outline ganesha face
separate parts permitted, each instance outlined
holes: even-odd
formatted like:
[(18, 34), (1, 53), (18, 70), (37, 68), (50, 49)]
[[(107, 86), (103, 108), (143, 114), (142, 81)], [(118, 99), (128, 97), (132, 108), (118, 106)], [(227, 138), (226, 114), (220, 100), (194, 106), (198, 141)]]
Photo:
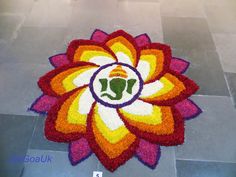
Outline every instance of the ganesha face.
[(120, 63), (115, 63), (107, 65), (106, 65), (98, 70), (99, 71), (95, 72), (90, 82), (90, 89), (95, 99), (102, 104), (103, 104), (110, 107), (122, 107), (127, 105), (136, 100), (140, 93), (142, 89), (143, 82), (140, 76), (140, 75), (135, 69), (128, 65)]

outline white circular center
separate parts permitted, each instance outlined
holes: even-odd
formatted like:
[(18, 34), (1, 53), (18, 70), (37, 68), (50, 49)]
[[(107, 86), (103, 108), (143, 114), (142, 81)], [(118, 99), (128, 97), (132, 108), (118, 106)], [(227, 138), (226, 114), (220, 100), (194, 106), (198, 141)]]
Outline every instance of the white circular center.
[(118, 64), (113, 64), (99, 71), (95, 77), (92, 83), (93, 90), (98, 100), (106, 104), (106, 103), (110, 105), (121, 105), (128, 102), (134, 98), (140, 91), (140, 78), (136, 73), (135, 71), (128, 67), (124, 65)]

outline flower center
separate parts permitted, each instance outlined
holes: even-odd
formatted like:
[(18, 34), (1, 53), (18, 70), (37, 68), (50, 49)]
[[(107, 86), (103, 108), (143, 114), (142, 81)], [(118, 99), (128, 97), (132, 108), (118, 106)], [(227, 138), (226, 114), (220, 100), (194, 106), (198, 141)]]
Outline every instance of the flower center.
[(114, 63), (106, 65), (105, 65), (99, 68), (94, 74), (91, 78), (89, 86), (92, 94), (96, 101), (106, 106), (111, 107), (117, 108), (129, 105), (130, 104), (136, 100), (139, 96), (143, 86), (143, 81), (141, 77), (141, 76), (137, 70), (129, 65), (122, 63)]

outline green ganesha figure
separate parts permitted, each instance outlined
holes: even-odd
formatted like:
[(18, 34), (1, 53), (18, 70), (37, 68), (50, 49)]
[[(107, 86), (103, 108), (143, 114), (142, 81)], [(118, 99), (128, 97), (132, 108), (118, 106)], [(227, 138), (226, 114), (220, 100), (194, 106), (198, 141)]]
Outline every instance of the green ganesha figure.
[(136, 81), (136, 79), (125, 79), (128, 77), (126, 71), (122, 69), (122, 67), (121, 66), (117, 66), (116, 68), (112, 70), (109, 76), (109, 78), (113, 78), (108, 80), (109, 79), (105, 78), (99, 79), (100, 82), (102, 87), (101, 90), (101, 92), (106, 92), (108, 88), (109, 87), (111, 91), (116, 95), (114, 96), (113, 96), (108, 93), (102, 93), (101, 97), (107, 97), (112, 100), (118, 100), (122, 99), (123, 93), (125, 91), (130, 94), (132, 94), (133, 86), (135, 85)]

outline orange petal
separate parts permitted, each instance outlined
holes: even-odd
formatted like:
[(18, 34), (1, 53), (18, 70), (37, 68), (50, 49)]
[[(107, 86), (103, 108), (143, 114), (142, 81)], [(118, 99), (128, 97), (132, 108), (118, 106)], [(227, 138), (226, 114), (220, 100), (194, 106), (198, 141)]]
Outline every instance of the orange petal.
[(109, 35), (107, 41), (106, 40), (106, 45), (113, 51), (118, 59), (118, 62), (125, 63), (130, 65), (136, 68), (139, 57), (139, 50), (133, 37), (127, 33), (121, 30), (119, 30)]
[[(94, 137), (93, 139), (94, 143), (96, 143), (100, 150), (110, 159), (114, 159), (119, 157), (126, 151), (134, 144), (136, 140), (136, 136), (129, 132), (127, 128), (125, 127), (123, 123), (118, 123), (118, 122), (122, 122), (119, 117), (116, 111), (116, 109), (106, 107), (98, 103), (97, 103), (93, 105), (93, 110), (90, 114), (88, 126), (91, 128), (89, 135)], [(110, 117), (109, 121), (107, 116), (107, 118), (105, 118), (106, 114)], [(116, 121), (118, 125), (118, 126), (114, 124)], [(107, 110), (107, 112), (101, 112), (104, 111)], [(111, 109), (113, 110), (108, 110)], [(109, 112), (110, 114), (107, 113)]]
[(149, 83), (154, 81), (158, 79), (166, 72), (169, 67), (170, 62), (171, 58), (171, 51), (169, 46), (162, 44), (156, 43), (152, 43), (146, 46), (141, 49), (140, 59), (138, 64), (137, 69), (141, 74), (144, 81), (144, 83)]
[(89, 40), (75, 40), (71, 42), (67, 50), (67, 53), (68, 59), (72, 61), (72, 62), (76, 62), (80, 61), (89, 62), (99, 65), (102, 65), (112, 63), (117, 61), (116, 57), (112, 51), (106, 46), (96, 42)]
[(45, 75), (39, 79), (38, 83), (40, 88), (41, 88), (44, 93), (52, 96), (56, 96), (61, 95), (74, 89), (88, 84), (93, 73), (97, 70), (98, 66), (94, 64), (90, 63), (82, 62), (78, 62), (80, 63), (74, 63), (64, 66), (55, 69)]

